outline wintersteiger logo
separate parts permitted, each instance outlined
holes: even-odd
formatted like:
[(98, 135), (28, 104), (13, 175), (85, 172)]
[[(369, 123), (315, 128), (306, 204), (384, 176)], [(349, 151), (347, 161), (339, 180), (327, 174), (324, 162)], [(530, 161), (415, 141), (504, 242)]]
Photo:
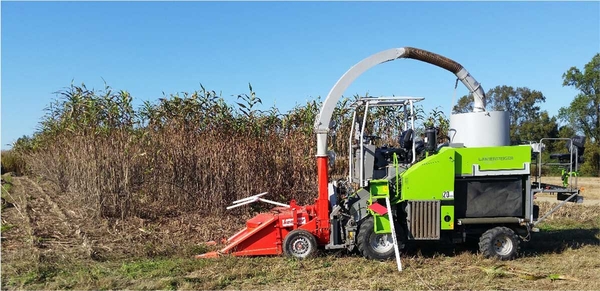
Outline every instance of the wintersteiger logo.
[(514, 158), (514, 156), (503, 156), (499, 157), (482, 157), (477, 160), (481, 161), (500, 161), (513, 160)]

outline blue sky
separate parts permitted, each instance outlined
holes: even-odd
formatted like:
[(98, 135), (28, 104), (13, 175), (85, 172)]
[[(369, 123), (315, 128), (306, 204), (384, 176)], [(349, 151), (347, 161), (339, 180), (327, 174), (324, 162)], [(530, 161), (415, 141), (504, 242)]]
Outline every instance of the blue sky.
[[(154, 100), (166, 94), (199, 89), (201, 83), (207, 88), (222, 93), (227, 100), (236, 100), (231, 95), (246, 93), (249, 81), (266, 107), (276, 105), (282, 112), (320, 96), (324, 98), (340, 76), (354, 64), (372, 54), (389, 48), (411, 46), (433, 51), (458, 61), (487, 89), (498, 85), (523, 86), (542, 91), (548, 99), (542, 108), (554, 115), (561, 106), (567, 106), (577, 92), (562, 85), (562, 74), (572, 66), (583, 67), (600, 49), (600, 2), (175, 2), (1, 2), (2, 149), (22, 135), (32, 135), (43, 114), (43, 108), (55, 97), (54, 92), (68, 86), (72, 80), (100, 90), (104, 79), (112, 88), (130, 91), (138, 105), (144, 100)], [(412, 60), (399, 60), (377, 66), (361, 76), (346, 92), (346, 96), (357, 94), (422, 96), (427, 98), (423, 104), (427, 110), (441, 105), (448, 115), (451, 106), (455, 77), (447, 71)], [(457, 98), (468, 92), (460, 84)]]

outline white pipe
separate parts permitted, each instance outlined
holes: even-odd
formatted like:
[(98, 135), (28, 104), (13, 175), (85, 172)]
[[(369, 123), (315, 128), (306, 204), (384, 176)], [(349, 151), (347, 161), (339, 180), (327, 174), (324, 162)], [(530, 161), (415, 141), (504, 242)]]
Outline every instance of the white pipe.
[(249, 200), (233, 205), (226, 207), (227, 211), (228, 210), (239, 207), (244, 205), (254, 203), (252, 202), (258, 201), (256, 200), (260, 198), (251, 198), (253, 199)]
[[(474, 112), (485, 111), (485, 93), (480, 85), (460, 64), (436, 54), (413, 48), (404, 47), (390, 49), (374, 54), (364, 59), (353, 66), (337, 81), (328, 94), (315, 121), (314, 126), (317, 133), (327, 133), (329, 130), (329, 123), (336, 105), (344, 92), (352, 83), (357, 78), (365, 72), (376, 65), (401, 58), (411, 58), (416, 59), (433, 64), (453, 72), (469, 90), (472, 94), (474, 99)], [(436, 60), (419, 57), (415, 54), (423, 55), (423, 53)], [(451, 61), (455, 67), (450, 69), (446, 65)], [(457, 73), (453, 70), (461, 68)], [(411, 57), (410, 52), (414, 52)]]
[(388, 195), (387, 194), (386, 199), (388, 217), (391, 229), (391, 232), (394, 248), (398, 271), (402, 271), (402, 267), (398, 245), (393, 217), (391, 209), (391, 203)]
[(403, 130), (407, 130), (408, 128), (408, 112), (406, 104), (403, 105), (404, 114), (403, 119), (404, 122), (403, 126)]
[(362, 123), (360, 131), (360, 149), (361, 149), (360, 153), (361, 157), (360, 162), (360, 180), (359, 184), (361, 187), (366, 186), (366, 183), (364, 183), (364, 129), (366, 125), (366, 121), (369, 107), (368, 101), (365, 105), (365, 111), (364, 111)]
[(279, 206), (290, 208), (290, 205), (282, 203), (277, 202), (270, 200), (262, 198), (258, 198), (258, 200), (263, 202)]
[(353, 81), (366, 71), (375, 66), (382, 63), (400, 58), (405, 54), (405, 48), (392, 48), (372, 55), (364, 59), (349, 69), (336, 83), (329, 92), (315, 121), (314, 125), (318, 132), (323, 131), (328, 132), (329, 121), (338, 102), (345, 90), (351, 85)]
[(485, 94), (480, 84), (469, 74), (467, 70), (463, 68), (463, 69), (459, 71), (456, 75), (460, 80), (469, 90), (472, 94), (474, 99), (473, 112), (481, 112), (485, 111)]
[(353, 148), (354, 130), (355, 123), (356, 117), (356, 111), (354, 111), (353, 114), (350, 132), (349, 145), (349, 172), (348, 181), (352, 182), (352, 174), (353, 158), (354, 152)]
[(318, 132), (317, 135), (317, 157), (324, 157), (328, 156), (327, 153), (327, 132)]
[(414, 118), (413, 101), (411, 100), (409, 101), (411, 113), (411, 127), (413, 131), (412, 146), (412, 159), (411, 163), (414, 163), (416, 160), (415, 138), (414, 125)]
[(232, 202), (232, 204), (235, 204), (240, 203), (249, 200), (256, 199), (254, 198), (260, 197), (267, 194), (269, 192), (262, 192), (262, 193), (254, 195)]

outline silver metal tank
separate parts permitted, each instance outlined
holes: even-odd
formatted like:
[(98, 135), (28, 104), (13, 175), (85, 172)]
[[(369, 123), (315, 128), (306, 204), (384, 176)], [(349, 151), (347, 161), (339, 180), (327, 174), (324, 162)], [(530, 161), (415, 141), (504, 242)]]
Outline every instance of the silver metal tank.
[(501, 146), (506, 146), (510, 145), (510, 138), (509, 134), (510, 128), (509, 117), (508, 112), (502, 111), (486, 111), (482, 112), (473, 112), (450, 115), (450, 128), (448, 133), (451, 143), (462, 143), (466, 147), (478, 147)]

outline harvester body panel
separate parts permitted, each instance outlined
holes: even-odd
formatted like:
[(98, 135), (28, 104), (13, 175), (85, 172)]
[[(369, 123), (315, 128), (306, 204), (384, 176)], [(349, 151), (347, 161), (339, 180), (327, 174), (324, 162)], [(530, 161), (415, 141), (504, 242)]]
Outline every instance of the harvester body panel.
[(444, 148), (438, 154), (429, 156), (411, 167), (401, 174), (401, 200), (431, 200), (452, 199), (454, 196), (453, 192), (454, 188), (454, 172), (455, 166), (454, 149)]
[(482, 172), (487, 171), (493, 171), (492, 175), (502, 175), (500, 171), (523, 170), (525, 163), (529, 164), (531, 161), (531, 148), (528, 146), (501, 146), (499, 147), (456, 148), (452, 148), (456, 153), (456, 170), (457, 176), (475, 176)]

